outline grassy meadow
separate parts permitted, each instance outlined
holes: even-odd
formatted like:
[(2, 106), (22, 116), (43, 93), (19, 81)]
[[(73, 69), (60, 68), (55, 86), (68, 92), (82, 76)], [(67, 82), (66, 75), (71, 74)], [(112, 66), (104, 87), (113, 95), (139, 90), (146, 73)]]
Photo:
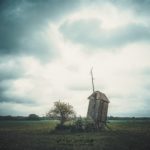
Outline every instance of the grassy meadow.
[(42, 120), (44, 121), (0, 121), (0, 150), (150, 150), (150, 121), (134, 120), (118, 121), (120, 120), (114, 121), (109, 121), (108, 125), (110, 129), (106, 129), (102, 131), (96, 132), (78, 132), (74, 133), (62, 131), (58, 132), (54, 132), (55, 127), (58, 122), (54, 121)]

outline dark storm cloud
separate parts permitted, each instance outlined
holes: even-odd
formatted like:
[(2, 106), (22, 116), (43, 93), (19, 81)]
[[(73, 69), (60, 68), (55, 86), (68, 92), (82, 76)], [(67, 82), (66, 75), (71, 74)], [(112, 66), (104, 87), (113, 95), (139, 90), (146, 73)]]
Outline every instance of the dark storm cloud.
[(20, 98), (12, 96), (13, 97), (9, 97), (3, 93), (5, 92), (3, 88), (1, 92), (0, 90), (0, 103), (12, 103), (25, 104), (30, 105), (31, 104), (35, 104), (35, 101), (34, 101), (30, 99), (26, 99), (23, 97)]
[[(17, 114), (22, 115), (17, 109), (17, 111), (13, 109), (13, 105), (9, 105), (7, 106), (8, 105), (1, 107), (0, 112), (0, 116), (4, 116), (11, 115), (17, 116), (19, 115)], [(10, 109), (7, 108), (10, 107)]]
[(8, 57), (0, 57), (0, 103), (30, 103), (28, 104), (33, 103), (33, 101), (28, 99), (20, 98), (17, 97), (13, 95), (11, 95), (11, 92), (14, 90), (10, 87), (12, 87), (13, 81), (18, 80), (16, 79), (23, 78), (25, 75), (25, 71), (22, 66), (20, 60), (15, 57), (10, 57), (10, 56)]
[(144, 41), (149, 41), (150, 39), (150, 32), (149, 27), (145, 26), (141, 24), (130, 24), (126, 26), (115, 29), (111, 31), (107, 31), (102, 28), (100, 22), (99, 22), (96, 20), (81, 20), (71, 23), (66, 22), (60, 27), (60, 31), (62, 32), (65, 37), (73, 41), (74, 42), (82, 44), (88, 46), (100, 48), (110, 48), (114, 47), (123, 46), (129, 43)]
[(24, 75), (24, 71), (22, 67), (21, 69), (21, 66), (17, 65), (18, 64), (10, 65), (6, 63), (7, 64), (0, 64), (0, 82), (3, 81), (7, 80), (11, 80), (19, 78), (23, 76)]
[(52, 59), (57, 53), (55, 48), (54, 50), (53, 44), (46, 31), (49, 29), (49, 23), (55, 22), (65, 15), (69, 12), (73, 11), (75, 9), (79, 6), (78, 0), (77, 1), (63, 0), (4, 0), (0, 0), (0, 104), (5, 103), (12, 104), (10, 103), (29, 104), (35, 104), (35, 100), (22, 97), (18, 97), (11, 94), (13, 91), (12, 86), (12, 82), (19, 78), (23, 78), (25, 74), (23, 67), (19, 59), (21, 60), (22, 56), (32, 56), (38, 58), (43, 61)]
[(18, 71), (14, 71), (13, 69), (11, 70), (1, 71), (1, 68), (0, 71), (0, 81), (9, 80), (18, 78), (23, 74), (19, 72), (18, 74)]
[(24, 54), (31, 55), (39, 57), (47, 57), (47, 55), (52, 58), (55, 54), (54, 49), (52, 45), (50, 40), (45, 40), (49, 38), (44, 33), (46, 28), (48, 28), (48, 23), (52, 21), (55, 21), (70, 11), (77, 7), (77, 1), (72, 2), (69, 0), (44, 0), (46, 1), (40, 0), (1, 0), (0, 3), (0, 54), (3, 55), (13, 55)]
[(27, 99), (24, 97), (18, 97), (13, 95), (12, 97), (11, 92), (14, 90), (12, 89), (11, 88), (12, 81), (1, 81), (0, 84), (0, 103), (14, 103), (25, 104), (29, 104), (29, 105), (34, 103), (36, 102), (32, 100), (27, 98)]

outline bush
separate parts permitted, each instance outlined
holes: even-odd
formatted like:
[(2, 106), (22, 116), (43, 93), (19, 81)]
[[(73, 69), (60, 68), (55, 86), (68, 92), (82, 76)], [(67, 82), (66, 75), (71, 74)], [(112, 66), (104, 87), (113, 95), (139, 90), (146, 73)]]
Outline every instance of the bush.
[(94, 131), (95, 130), (95, 126), (93, 121), (90, 119), (86, 119), (88, 118), (84, 119), (80, 117), (81, 118), (79, 118), (76, 120), (75, 121), (72, 125), (72, 131)]
[(72, 128), (73, 130), (82, 131), (84, 130), (84, 121), (81, 117), (79, 118), (74, 122), (72, 126), (74, 126)]
[(62, 130), (60, 131), (67, 130), (71, 130), (72, 126), (73, 125), (64, 125), (58, 124), (55, 129), (58, 130)]
[(55, 129), (55, 131), (62, 131), (77, 132), (87, 132), (94, 131), (96, 130), (94, 122), (90, 119), (87, 119), (79, 117), (79, 118), (76, 119), (73, 123), (62, 125), (63, 124), (58, 124)]
[(96, 130), (95, 125), (95, 123), (90, 119), (85, 119), (85, 124), (84, 122), (85, 130), (88, 131), (92, 131)]

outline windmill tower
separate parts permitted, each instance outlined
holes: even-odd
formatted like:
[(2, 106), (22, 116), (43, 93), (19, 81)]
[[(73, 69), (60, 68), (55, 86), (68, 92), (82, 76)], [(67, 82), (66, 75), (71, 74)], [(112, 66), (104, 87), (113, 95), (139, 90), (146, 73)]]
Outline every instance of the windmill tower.
[(88, 97), (89, 101), (89, 105), (88, 108), (87, 117), (92, 119), (95, 123), (95, 125), (97, 128), (101, 128), (106, 125), (107, 117), (108, 107), (109, 101), (105, 94), (99, 91), (95, 91), (94, 82), (93, 73), (91, 68), (92, 87), (93, 91), (93, 93)]

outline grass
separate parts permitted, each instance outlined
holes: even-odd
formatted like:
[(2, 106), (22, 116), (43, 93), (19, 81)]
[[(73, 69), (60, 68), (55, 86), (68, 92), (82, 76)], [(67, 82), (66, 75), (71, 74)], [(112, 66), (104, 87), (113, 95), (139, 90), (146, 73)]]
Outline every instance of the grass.
[(140, 121), (111, 121), (107, 124), (111, 129), (107, 129), (100, 132), (86, 132), (88, 133), (82, 132), (75, 133), (59, 132), (52, 132), (55, 128), (57, 121), (0, 121), (0, 150), (77, 150), (133, 150), (150, 150), (150, 121)]

